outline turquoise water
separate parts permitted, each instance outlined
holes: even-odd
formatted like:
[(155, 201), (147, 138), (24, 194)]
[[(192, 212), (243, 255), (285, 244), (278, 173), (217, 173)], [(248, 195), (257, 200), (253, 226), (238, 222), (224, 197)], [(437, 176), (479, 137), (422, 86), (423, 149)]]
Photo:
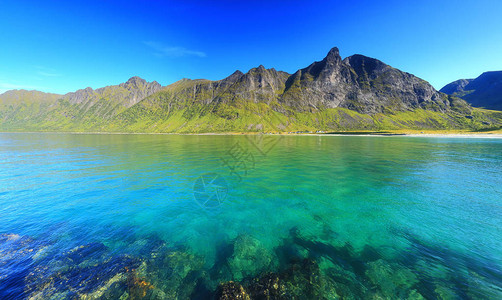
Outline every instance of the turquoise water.
[[(258, 295), (257, 286), (271, 293), (283, 293), (275, 299), (306, 298), (363, 298), (502, 299), (502, 139), (334, 136), (214, 136), (51, 134), (0, 134), (0, 298), (13, 299), (34, 296), (50, 298), (100, 297), (104, 298), (203, 299), (214, 297), (220, 283), (231, 281), (242, 283), (247, 294)], [(256, 285), (267, 276), (277, 278), (278, 286)], [(305, 285), (303, 271), (316, 274)]]

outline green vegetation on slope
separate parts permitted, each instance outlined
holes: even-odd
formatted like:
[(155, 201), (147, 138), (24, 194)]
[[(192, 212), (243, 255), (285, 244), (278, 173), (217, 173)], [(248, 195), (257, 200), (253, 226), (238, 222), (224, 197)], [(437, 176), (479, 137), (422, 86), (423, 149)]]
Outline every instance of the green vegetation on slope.
[(425, 130), (468, 130), (473, 131), (494, 130), (502, 127), (502, 112), (473, 108), (460, 98), (438, 92), (427, 82), (413, 75), (391, 67), (376, 59), (355, 55), (342, 60), (337, 48), (333, 48), (324, 59), (296, 72), (292, 75), (260, 66), (245, 73), (237, 71), (228, 77), (218, 81), (184, 79), (163, 88), (156, 82), (148, 82), (136, 76), (121, 84), (97, 89), (87, 88), (61, 96), (33, 91), (11, 91), (0, 95), (0, 131), (122, 132), (185, 133), (234, 132), (257, 132), (272, 133), (283, 132), (348, 131)]

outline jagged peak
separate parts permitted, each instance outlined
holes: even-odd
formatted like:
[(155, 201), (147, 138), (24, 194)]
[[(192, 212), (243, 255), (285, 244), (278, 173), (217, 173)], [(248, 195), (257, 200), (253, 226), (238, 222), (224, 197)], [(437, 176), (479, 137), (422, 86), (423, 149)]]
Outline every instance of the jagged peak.
[(340, 56), (338, 47), (334, 47), (331, 49), (330, 50), (327, 55), (327, 57), (333, 57)]
[(148, 84), (146, 80), (141, 78), (138, 76), (133, 76), (126, 81), (124, 85), (128, 86), (133, 85), (137, 86), (142, 85)]
[(235, 81), (242, 77), (245, 74), (240, 71), (241, 70), (236, 70), (236, 71), (232, 73), (232, 74), (227, 77), (222, 80), (224, 81)]
[(267, 69), (262, 65), (258, 65), (260, 66), (252, 68), (246, 73), (245, 74), (245, 75), (255, 72), (259, 72), (259, 73), (267, 71), (269, 69)]
[(339, 53), (339, 49), (337, 47), (333, 47), (328, 53), (326, 57), (325, 56), (324, 61), (341, 61), (341, 57)]

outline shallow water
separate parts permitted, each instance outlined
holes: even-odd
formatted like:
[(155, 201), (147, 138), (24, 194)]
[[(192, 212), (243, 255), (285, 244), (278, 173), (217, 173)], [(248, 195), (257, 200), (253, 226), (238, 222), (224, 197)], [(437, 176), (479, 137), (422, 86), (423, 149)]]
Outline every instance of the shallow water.
[[(0, 299), (34, 296), (71, 298), (94, 292), (105, 283), (81, 277), (86, 272), (94, 274), (98, 265), (104, 281), (122, 272), (135, 272), (110, 294), (98, 294), (102, 297), (133, 296), (131, 285), (142, 286), (136, 296), (148, 298), (205, 298), (213, 296), (219, 283), (234, 280), (251, 289), (252, 280), (272, 272), (282, 279), (292, 265), (307, 259), (317, 266), (323, 283), (318, 292), (327, 298), (418, 297), (452, 299), (459, 298), (502, 298), (502, 143), (501, 139), (333, 136), (190, 136), (166, 135), (20, 134), (0, 134), (0, 235)], [(285, 287), (284, 298), (291, 298), (293, 291)], [(79, 282), (85, 282), (89, 289), (79, 289)], [(79, 258), (68, 258), (76, 252)]]

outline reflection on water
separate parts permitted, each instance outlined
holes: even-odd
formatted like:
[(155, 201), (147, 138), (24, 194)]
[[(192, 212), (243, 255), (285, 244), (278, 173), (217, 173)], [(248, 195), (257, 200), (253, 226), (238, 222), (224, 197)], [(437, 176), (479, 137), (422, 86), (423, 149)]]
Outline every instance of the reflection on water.
[(0, 134), (0, 298), (39, 297), (46, 298), (199, 299), (212, 298), (290, 299), (427, 298), (453, 299), (462, 298), (502, 298), (502, 196), (502, 141), (495, 139), (453, 139), (396, 137), (312, 136), (263, 137), (227, 136), (26, 134)]

